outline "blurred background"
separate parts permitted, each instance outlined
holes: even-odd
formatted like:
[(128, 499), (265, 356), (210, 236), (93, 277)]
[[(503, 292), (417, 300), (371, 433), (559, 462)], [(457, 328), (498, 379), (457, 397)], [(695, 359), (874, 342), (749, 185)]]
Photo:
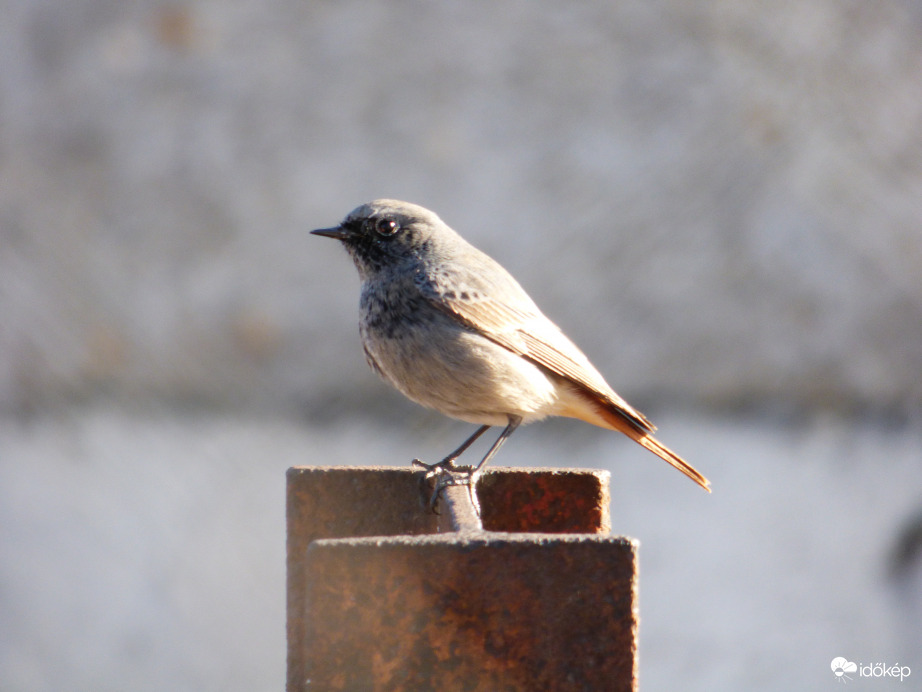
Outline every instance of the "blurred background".
[(550, 421), (521, 430), (503, 450), (497, 464), (608, 468), (612, 474), (614, 530), (641, 540), (641, 685), (648, 690), (811, 690), (833, 682), (831, 659), (906, 665), (922, 680), (922, 34), (922, 4), (914, 0), (689, 3), (641, 0), (595, 4), (403, 2), (0, 0), (0, 686), (5, 692), (67, 690), (278, 690), (284, 686), (284, 472), (295, 464), (407, 464), (414, 456), (438, 460), (473, 429), (407, 403), (365, 367), (357, 331), (358, 278), (338, 244), (307, 234), (377, 196), (421, 203), (507, 267), (625, 397), (660, 425), (660, 437), (712, 479), (711, 497), (626, 438), (573, 421)]

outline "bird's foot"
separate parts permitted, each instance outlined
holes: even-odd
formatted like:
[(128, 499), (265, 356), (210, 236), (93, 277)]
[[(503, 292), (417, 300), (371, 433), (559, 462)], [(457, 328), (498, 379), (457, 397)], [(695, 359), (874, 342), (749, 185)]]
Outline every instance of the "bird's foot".
[(458, 466), (454, 464), (456, 457), (449, 456), (437, 463), (430, 464), (419, 459), (413, 459), (411, 463), (412, 467), (417, 467), (427, 471), (427, 476), (436, 475), (444, 471), (449, 471), (462, 470), (468, 467)]
[[(421, 487), (426, 487), (432, 491), (427, 503), (430, 510), (437, 514), (436, 506), (441, 492), (447, 487), (460, 486), (469, 486), (472, 498), (476, 498), (473, 489), (480, 472), (471, 466), (456, 466), (453, 458), (449, 457), (437, 463), (429, 464), (418, 459), (412, 460), (412, 466), (421, 468), (426, 471), (421, 480)], [(475, 507), (478, 505), (474, 500)]]

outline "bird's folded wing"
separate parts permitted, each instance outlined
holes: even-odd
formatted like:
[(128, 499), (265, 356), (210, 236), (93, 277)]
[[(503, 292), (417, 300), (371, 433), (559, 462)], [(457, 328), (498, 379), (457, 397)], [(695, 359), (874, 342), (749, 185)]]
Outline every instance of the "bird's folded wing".
[(432, 292), (427, 297), (435, 306), (460, 320), (468, 327), (494, 342), (568, 380), (603, 405), (614, 408), (619, 414), (643, 431), (654, 431), (655, 427), (643, 415), (615, 393), (576, 345), (571, 342), (557, 326), (530, 304), (527, 309), (516, 308), (482, 295), (472, 299), (462, 300)]

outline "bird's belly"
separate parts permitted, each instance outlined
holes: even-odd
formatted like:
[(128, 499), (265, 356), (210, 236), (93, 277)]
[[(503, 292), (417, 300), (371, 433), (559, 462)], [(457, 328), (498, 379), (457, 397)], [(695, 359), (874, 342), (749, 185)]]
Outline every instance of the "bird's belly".
[(378, 330), (363, 325), (362, 336), (369, 362), (388, 381), (410, 399), (422, 405), (471, 423), (494, 425), (506, 425), (509, 415), (520, 416), (525, 423), (554, 413), (558, 398), (557, 385), (541, 368), (501, 346), (439, 314), (428, 320), (408, 324), (400, 330)]

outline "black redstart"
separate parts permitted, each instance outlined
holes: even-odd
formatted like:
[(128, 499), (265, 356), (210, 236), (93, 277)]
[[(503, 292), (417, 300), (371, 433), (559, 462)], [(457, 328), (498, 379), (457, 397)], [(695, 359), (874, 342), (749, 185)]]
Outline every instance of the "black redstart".
[(555, 415), (576, 418), (601, 427), (622, 432), (710, 491), (708, 479), (651, 435), (656, 428), (608, 385), (582, 352), (538, 308), (515, 279), (494, 260), (465, 241), (432, 211), (411, 203), (382, 199), (356, 207), (339, 226), (311, 232), (340, 240), (353, 259), (362, 280), (360, 303), (360, 331), (367, 360), (372, 368), (411, 400), (455, 418), (482, 426), (437, 466), (452, 469), (457, 458), (491, 426), (506, 426), (496, 441), (471, 473), (479, 471), (519, 425)]

